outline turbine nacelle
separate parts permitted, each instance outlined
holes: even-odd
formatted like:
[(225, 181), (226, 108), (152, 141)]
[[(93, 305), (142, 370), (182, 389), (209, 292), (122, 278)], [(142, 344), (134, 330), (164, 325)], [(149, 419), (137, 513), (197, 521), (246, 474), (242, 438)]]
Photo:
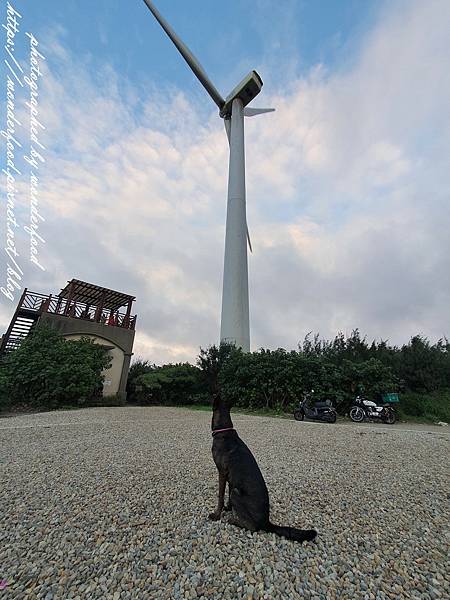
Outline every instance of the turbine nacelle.
[(263, 85), (263, 81), (256, 71), (253, 70), (237, 85), (227, 97), (223, 106), (220, 111), (220, 116), (223, 118), (228, 118), (231, 116), (232, 108), (232, 104), (235, 99), (240, 99), (244, 107), (252, 101), (260, 92)]

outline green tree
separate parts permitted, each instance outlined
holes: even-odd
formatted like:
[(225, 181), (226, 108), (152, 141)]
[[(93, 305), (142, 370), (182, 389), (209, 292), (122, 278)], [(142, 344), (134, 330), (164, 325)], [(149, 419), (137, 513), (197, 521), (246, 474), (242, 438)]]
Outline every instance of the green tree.
[(221, 342), (219, 346), (212, 345), (205, 349), (201, 349), (197, 359), (197, 366), (200, 370), (203, 383), (211, 398), (220, 392), (220, 374), (226, 363), (234, 357), (238, 361), (243, 360), (244, 354), (233, 344), (225, 342)]
[(127, 393), (127, 401), (131, 403), (139, 401), (139, 391), (141, 391), (142, 387), (138, 382), (140, 376), (151, 372), (157, 368), (156, 365), (152, 365), (146, 360), (138, 358), (132, 362), (132, 364), (129, 370), (126, 389)]
[(397, 359), (397, 370), (400, 377), (404, 382), (405, 388), (414, 392), (432, 392), (438, 389), (446, 387), (450, 387), (450, 345), (447, 340), (439, 340), (436, 345), (431, 345), (427, 339), (419, 335), (411, 338), (410, 342), (402, 347)]
[(220, 374), (220, 385), (224, 395), (230, 403), (238, 406), (261, 407), (269, 409), (286, 410), (294, 404), (306, 386), (305, 375), (306, 369), (302, 369), (302, 360), (296, 352), (286, 352), (283, 348), (274, 351), (261, 349), (257, 352), (242, 354), (233, 354), (225, 363)]
[(47, 326), (37, 326), (21, 344), (18, 349), (7, 354), (0, 363), (0, 403), (4, 406), (19, 404), (53, 408), (63, 405), (74, 404), (83, 405), (102, 390), (103, 380), (102, 371), (110, 365), (111, 358), (107, 349), (89, 339), (75, 340), (66, 340), (54, 329)]
[(150, 371), (139, 376), (136, 380), (136, 388), (140, 387), (137, 396), (141, 403), (174, 405), (179, 404), (191, 404), (199, 401), (202, 391), (200, 370), (196, 367), (188, 363), (182, 363), (173, 365), (167, 365), (160, 367), (156, 367)]

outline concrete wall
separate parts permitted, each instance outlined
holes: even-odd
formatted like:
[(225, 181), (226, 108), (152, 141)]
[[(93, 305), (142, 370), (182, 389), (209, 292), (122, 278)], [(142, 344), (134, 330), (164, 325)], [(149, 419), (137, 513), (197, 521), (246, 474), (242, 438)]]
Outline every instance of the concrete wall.
[(83, 337), (88, 337), (103, 345), (111, 347), (112, 363), (111, 368), (104, 371), (105, 381), (103, 392), (105, 396), (119, 393), (124, 399), (126, 395), (126, 385), (132, 353), (135, 331), (119, 327), (110, 326), (92, 321), (47, 313), (43, 313), (40, 318), (40, 322), (45, 323), (57, 329), (66, 339), (79, 339)]

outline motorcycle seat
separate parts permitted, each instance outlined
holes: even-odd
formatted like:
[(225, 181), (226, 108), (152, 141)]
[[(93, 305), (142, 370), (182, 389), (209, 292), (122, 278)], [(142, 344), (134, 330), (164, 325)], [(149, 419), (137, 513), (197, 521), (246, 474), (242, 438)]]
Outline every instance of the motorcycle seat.
[(314, 407), (317, 408), (328, 408), (331, 406), (331, 402), (327, 400), (328, 401), (319, 401), (314, 403)]

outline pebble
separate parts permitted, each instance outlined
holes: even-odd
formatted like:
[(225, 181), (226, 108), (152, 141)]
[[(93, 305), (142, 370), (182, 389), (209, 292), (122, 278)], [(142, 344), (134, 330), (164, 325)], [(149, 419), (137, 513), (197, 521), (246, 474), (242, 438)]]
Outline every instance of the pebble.
[(279, 524), (318, 529), (317, 542), (302, 545), (262, 532), (253, 534), (230, 525), (226, 521), (210, 522), (206, 516), (216, 507), (218, 477), (211, 455), (210, 413), (184, 409), (156, 407), (118, 407), (39, 413), (0, 419), (0, 563), (9, 598), (48, 600), (121, 599), (282, 600), (287, 598), (380, 600), (417, 598), (437, 600), (450, 596), (445, 567), (446, 547), (443, 532), (448, 521), (446, 463), (449, 435), (444, 431), (431, 435), (416, 431), (377, 431), (376, 426), (362, 429), (357, 425), (315, 425), (281, 419), (236, 414), (234, 426), (256, 456), (269, 488), (272, 521)]

